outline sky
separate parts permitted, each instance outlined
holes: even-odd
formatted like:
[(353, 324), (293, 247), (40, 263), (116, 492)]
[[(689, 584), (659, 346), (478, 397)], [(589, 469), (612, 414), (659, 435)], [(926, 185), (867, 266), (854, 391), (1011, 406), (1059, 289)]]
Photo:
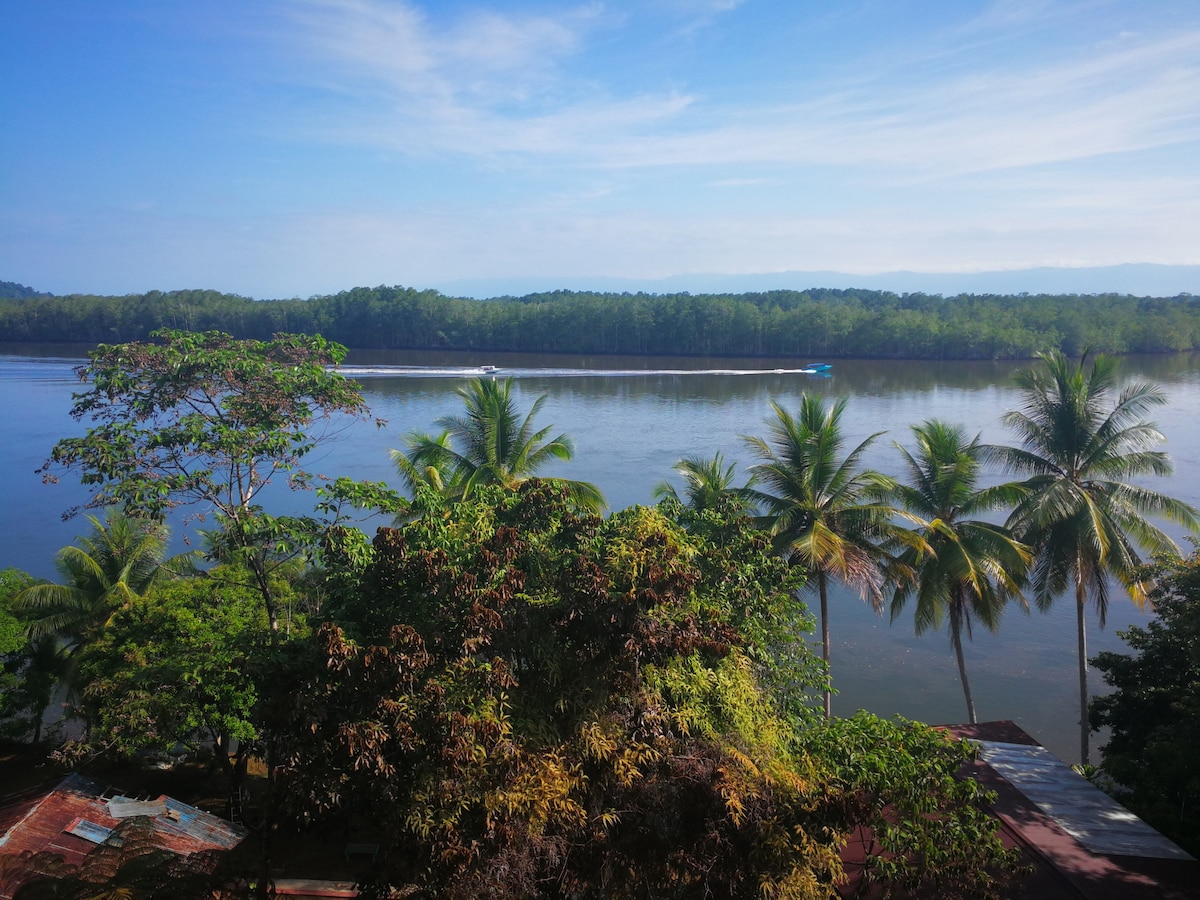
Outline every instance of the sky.
[(60, 294), (210, 288), (258, 298), (304, 297), (378, 283), (447, 290), (525, 281), (580, 289), (612, 279), (769, 275), (797, 271), (962, 273), (1134, 263), (1200, 266), (1200, 3), (1190, 0), (647, 0), (636, 2), (453, 0), (43, 0), (5, 4), (0, 16), (6, 58), (0, 80), (0, 278)]

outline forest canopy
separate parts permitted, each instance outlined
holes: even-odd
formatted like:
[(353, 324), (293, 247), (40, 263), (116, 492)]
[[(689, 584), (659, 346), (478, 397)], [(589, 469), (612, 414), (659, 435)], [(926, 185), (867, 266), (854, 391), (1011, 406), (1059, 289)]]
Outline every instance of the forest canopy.
[(49, 296), (10, 282), (0, 282), (0, 341), (109, 343), (143, 340), (155, 329), (220, 330), (241, 338), (264, 340), (279, 332), (317, 334), (352, 348), (598, 354), (756, 357), (958, 359), (1023, 359), (1057, 349), (1071, 356), (1086, 347), (1109, 354), (1178, 352), (1200, 349), (1200, 298), (1187, 294), (1165, 299), (1122, 295), (936, 295), (850, 289), (783, 290), (738, 294), (553, 292), (480, 300), (449, 297), (433, 290), (380, 286), (303, 299), (260, 300), (208, 290), (158, 291), (116, 297), (89, 295)]

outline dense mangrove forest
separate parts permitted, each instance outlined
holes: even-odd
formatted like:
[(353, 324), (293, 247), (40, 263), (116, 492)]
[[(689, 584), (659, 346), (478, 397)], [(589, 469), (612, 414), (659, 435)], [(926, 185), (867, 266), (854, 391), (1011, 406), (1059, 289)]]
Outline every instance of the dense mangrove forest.
[(121, 296), (49, 295), (9, 282), (0, 282), (0, 341), (110, 343), (144, 339), (154, 329), (218, 330), (246, 339), (266, 339), (278, 332), (320, 334), (352, 348), (472, 350), (550, 353), (754, 357), (962, 359), (1022, 359), (1055, 349), (1071, 355), (1086, 347), (1109, 354), (1178, 352), (1200, 349), (1200, 298), (1187, 293), (1166, 299), (1123, 295), (935, 295), (847, 289), (784, 290), (738, 294), (638, 294), (560, 291), (483, 300), (449, 297), (437, 291), (400, 287), (364, 287), (307, 299), (258, 300), (207, 290), (157, 291)]

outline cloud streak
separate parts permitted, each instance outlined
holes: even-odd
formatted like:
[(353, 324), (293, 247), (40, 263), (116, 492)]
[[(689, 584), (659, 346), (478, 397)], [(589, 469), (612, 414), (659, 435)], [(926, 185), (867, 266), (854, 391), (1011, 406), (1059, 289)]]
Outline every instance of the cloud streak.
[[(351, 95), (369, 85), (382, 90), (376, 105), (328, 123), (327, 136), (415, 153), (606, 168), (648, 168), (668, 166), (871, 166), (902, 171), (921, 178), (1042, 165), (1200, 140), (1200, 30), (1066, 53), (1064, 62), (1017, 60), (960, 69), (936, 80), (923, 71), (920, 57), (860, 73), (854, 79), (828, 85), (796, 82), (789, 89), (802, 100), (765, 102), (753, 96), (714, 97), (691, 85), (621, 96), (607, 85), (573, 75), (570, 67), (589, 54), (588, 40), (595, 29), (621, 29), (600, 7), (578, 7), (553, 16), (516, 18), (489, 11), (436, 27), (410, 6), (359, 0), (319, 0), (307, 20), (309, 47), (347, 76), (339, 88)], [(990, 20), (1026, 24), (1043, 4), (1003, 4)]]

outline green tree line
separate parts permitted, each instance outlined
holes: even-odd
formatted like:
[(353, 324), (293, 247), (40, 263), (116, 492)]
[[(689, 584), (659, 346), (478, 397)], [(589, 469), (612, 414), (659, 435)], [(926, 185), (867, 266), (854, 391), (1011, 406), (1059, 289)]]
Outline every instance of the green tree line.
[(1190, 351), (1200, 347), (1200, 299), (1186, 293), (1169, 299), (1124, 295), (934, 295), (846, 289), (785, 290), (739, 294), (638, 294), (560, 291), (482, 300), (448, 297), (434, 290), (380, 286), (303, 299), (260, 300), (208, 290), (160, 291), (115, 297), (88, 295), (46, 296), (13, 285), (0, 302), (0, 341), (109, 343), (143, 340), (155, 329), (220, 330), (240, 338), (266, 340), (278, 332), (317, 334), (352, 348), (461, 350), (597, 354), (827, 358), (1022, 359), (1055, 349), (1072, 356), (1085, 347), (1112, 354)]

